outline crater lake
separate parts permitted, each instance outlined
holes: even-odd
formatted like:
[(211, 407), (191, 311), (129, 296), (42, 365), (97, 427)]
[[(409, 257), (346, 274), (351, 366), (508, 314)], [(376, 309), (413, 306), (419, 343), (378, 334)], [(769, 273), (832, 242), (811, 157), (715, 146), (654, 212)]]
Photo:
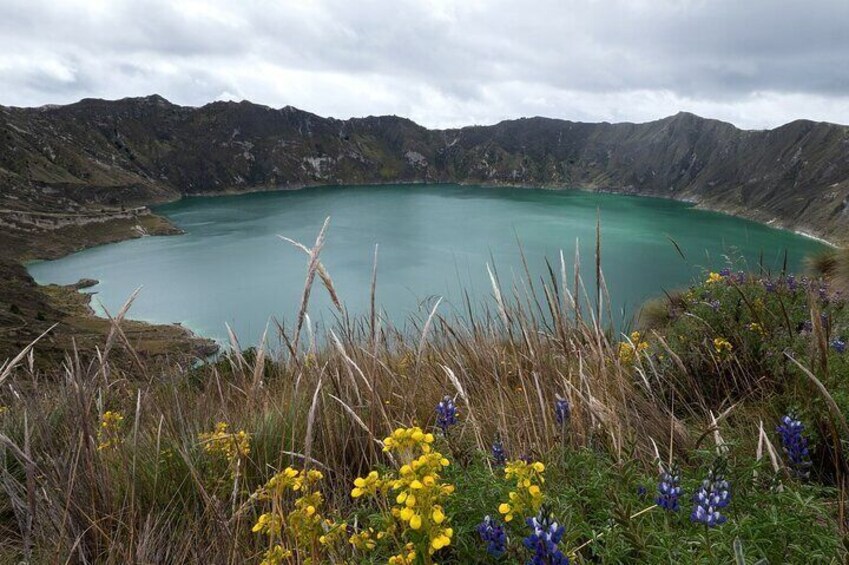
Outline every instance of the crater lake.
[[(538, 294), (540, 277), (550, 280), (546, 257), (559, 277), (561, 249), (571, 278), (577, 245), (587, 292), (593, 298), (596, 222), (600, 218), (602, 266), (614, 325), (625, 330), (643, 301), (669, 290), (685, 287), (708, 269), (733, 268), (780, 272), (786, 259), (789, 271), (802, 272), (805, 256), (823, 249), (823, 244), (792, 233), (669, 200), (564, 190), (435, 185), (333, 186), (219, 197), (191, 197), (153, 209), (183, 230), (184, 235), (147, 237), (92, 248), (57, 260), (32, 263), (28, 268), (38, 283), (71, 284), (85, 277), (99, 280), (91, 306), (102, 315), (101, 304), (114, 314), (137, 287), (142, 287), (128, 317), (158, 323), (179, 322), (199, 334), (226, 342), (228, 323), (244, 347), (257, 344), (272, 317), (288, 327), (293, 326), (302, 296), (308, 255), (278, 237), (282, 235), (312, 247), (326, 217), (331, 218), (321, 258), (350, 317), (368, 314), (375, 245), (379, 245), (376, 299), (382, 318), (402, 328), (411, 315), (426, 318), (438, 297), (443, 297), (438, 311), (444, 316), (466, 316), (466, 294), (474, 307), (492, 302), (493, 289), (486, 265), (498, 276), (505, 298), (532, 292), (525, 278), (523, 255)], [(309, 315), (316, 331), (334, 324), (336, 312), (318, 278), (310, 299)]]

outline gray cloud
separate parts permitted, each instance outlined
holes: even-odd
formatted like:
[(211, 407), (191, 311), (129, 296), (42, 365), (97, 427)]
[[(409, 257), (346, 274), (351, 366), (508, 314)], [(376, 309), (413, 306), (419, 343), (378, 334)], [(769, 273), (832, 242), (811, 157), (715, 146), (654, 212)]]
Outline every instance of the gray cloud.
[(686, 110), (731, 121), (743, 127), (771, 127), (798, 117), (849, 123), (849, 3), (844, 0), (791, 1), (787, 0), (588, 0), (584, 1), (548, 0), (430, 0), (336, 0), (244, 1), (4, 0), (0, 5), (0, 105), (31, 105), (71, 102), (86, 96), (112, 98), (159, 93), (177, 103), (199, 105), (218, 98), (244, 98), (275, 107), (290, 104), (325, 115), (345, 116), (390, 113), (406, 115), (428, 126), (454, 126), (536, 114), (580, 120), (643, 121)]

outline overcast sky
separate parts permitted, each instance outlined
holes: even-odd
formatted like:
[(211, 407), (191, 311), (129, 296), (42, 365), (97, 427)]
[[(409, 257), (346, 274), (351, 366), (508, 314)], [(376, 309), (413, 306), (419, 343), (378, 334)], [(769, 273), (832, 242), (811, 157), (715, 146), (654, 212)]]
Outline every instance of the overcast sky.
[(72, 102), (84, 97), (117, 98), (157, 93), (180, 105), (200, 105), (218, 99), (249, 100), (275, 107), (290, 105), (331, 117), (400, 114), (432, 128), (491, 123), (510, 118), (539, 115), (584, 121), (647, 121), (685, 110), (752, 128), (772, 127), (800, 117), (849, 124), (849, 0), (582, 0), (384, 0), (237, 0), (0, 0), (0, 104), (24, 106)]

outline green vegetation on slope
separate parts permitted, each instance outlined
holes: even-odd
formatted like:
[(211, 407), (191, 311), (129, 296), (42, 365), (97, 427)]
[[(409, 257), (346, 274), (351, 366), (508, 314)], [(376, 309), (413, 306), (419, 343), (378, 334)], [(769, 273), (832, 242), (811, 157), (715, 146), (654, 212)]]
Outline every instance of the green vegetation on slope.
[[(115, 366), (110, 357), (130, 344), (113, 340), (103, 354), (43, 370), (9, 366), (2, 371), (0, 553), (7, 560), (115, 562), (323, 562), (510, 563), (531, 560), (536, 552), (567, 556), (571, 562), (708, 562), (839, 563), (845, 561), (846, 429), (849, 317), (844, 298), (823, 280), (737, 273), (732, 265), (672, 299), (651, 326), (621, 337), (598, 326), (579, 289), (556, 277), (515, 286), (511, 296), (495, 278), (493, 309), (473, 319), (453, 320), (436, 315), (412, 321), (412, 332), (401, 332), (371, 319), (343, 320), (317, 349), (301, 324), (279, 333), (284, 352), (272, 356), (265, 347), (227, 353), (214, 363), (149, 370), (142, 364)], [(488, 514), (506, 534), (502, 557), (489, 554), (477, 528)], [(709, 525), (691, 519), (695, 494), (712, 471), (708, 489), (717, 500), (704, 516)], [(660, 465), (669, 470), (667, 488), (680, 472), (680, 493), (657, 500)], [(525, 518), (539, 517), (535, 539)], [(556, 547), (538, 542), (547, 531)]]
[[(112, 218), (108, 213), (84, 225), (72, 223), (53, 229), (0, 229), (0, 359), (11, 358), (48, 329), (54, 328), (40, 341), (33, 362), (46, 367), (61, 363), (68, 351), (75, 348), (91, 354), (114, 329), (109, 321), (94, 316), (88, 303), (90, 296), (79, 294), (75, 285), (65, 286), (38, 286), (26, 270), (22, 262), (34, 259), (52, 259), (93, 246), (148, 235), (169, 235), (181, 232), (164, 219), (146, 212), (140, 212), (125, 218)], [(152, 325), (139, 322), (126, 322), (122, 327), (124, 336), (140, 357), (152, 362), (158, 357), (186, 358), (212, 353), (217, 348), (213, 342), (194, 336), (183, 328), (172, 325)], [(113, 361), (129, 362), (130, 357), (120, 353)]]
[(580, 188), (659, 196), (697, 202), (707, 207), (842, 241), (849, 230), (849, 157), (846, 149), (849, 127), (799, 120), (769, 131), (742, 131), (729, 124), (684, 113), (644, 124), (587, 124), (538, 117), (448, 130), (429, 130), (399, 116), (384, 116), (341, 120), (325, 118), (290, 107), (275, 109), (249, 103), (216, 102), (197, 108), (177, 106), (158, 96), (107, 101), (87, 99), (71, 105), (46, 108), (0, 108), (0, 223), (8, 215), (7, 210), (70, 212), (153, 204), (189, 194), (210, 194), (314, 185), (422, 182), (444, 182)]

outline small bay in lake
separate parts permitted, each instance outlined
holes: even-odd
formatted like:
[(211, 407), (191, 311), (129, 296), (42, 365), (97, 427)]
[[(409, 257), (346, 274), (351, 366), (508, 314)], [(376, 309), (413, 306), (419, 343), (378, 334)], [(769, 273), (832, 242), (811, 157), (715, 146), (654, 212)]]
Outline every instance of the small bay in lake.
[[(800, 273), (805, 256), (823, 248), (822, 244), (791, 233), (667, 200), (573, 191), (441, 185), (386, 185), (378, 186), (330, 187), (205, 198), (189, 198), (154, 209), (185, 231), (185, 235), (143, 238), (94, 248), (53, 261), (35, 262), (28, 267), (36, 282), (68, 284), (87, 277), (99, 280), (93, 305), (100, 303), (115, 313), (137, 287), (143, 287), (129, 317), (159, 323), (180, 322), (201, 335), (226, 341), (225, 323), (233, 327), (243, 346), (257, 344), (271, 316), (291, 327), (298, 311), (308, 256), (276, 236), (280, 234), (311, 246), (326, 216), (332, 217), (322, 258), (350, 315), (368, 314), (374, 245), (379, 244), (377, 303), (386, 318), (401, 326), (412, 312), (426, 317), (436, 297), (444, 297), (438, 311), (444, 315), (465, 315), (464, 292), (477, 305), (490, 299), (493, 291), (485, 265), (494, 264), (506, 295), (525, 291), (520, 243), (535, 283), (548, 275), (545, 259), (559, 272), (559, 250), (564, 252), (570, 275), (578, 240), (585, 284), (593, 286), (596, 219), (601, 218), (602, 264), (615, 324), (623, 329), (644, 300), (670, 289), (685, 287), (705, 269), (727, 267), (728, 256), (736, 259), (735, 268), (782, 270), (786, 251), (788, 269)], [(310, 303), (310, 315), (315, 325), (332, 325), (335, 316), (329, 298), (317, 280)]]

